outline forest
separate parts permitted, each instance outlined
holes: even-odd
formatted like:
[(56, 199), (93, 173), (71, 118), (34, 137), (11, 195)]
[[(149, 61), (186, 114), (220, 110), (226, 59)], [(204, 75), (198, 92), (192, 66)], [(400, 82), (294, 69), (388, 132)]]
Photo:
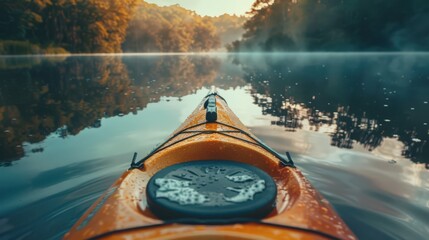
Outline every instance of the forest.
[(0, 5), (0, 54), (29, 54), (64, 53), (94, 53), (147, 52), (175, 52), (216, 50), (240, 37), (245, 18), (226, 14), (218, 17), (204, 17), (177, 5), (162, 7), (139, 0), (39, 0), (1, 0)]
[(429, 1), (425, 0), (333, 0), (256, 0), (249, 13), (249, 19), (244, 25), (245, 32), (241, 41), (236, 41), (228, 47), (230, 51), (423, 51), (429, 50)]
[(254, 51), (423, 51), (429, 51), (429, 1), (425, 0), (284, 0), (255, 0), (246, 16), (238, 16), (225, 14), (217, 17), (201, 16), (194, 12), (177, 5), (163, 7), (140, 0), (1, 0), (0, 4), (0, 54), (92, 53), (149, 52), (185, 52), (218, 51), (225, 47), (231, 52)]

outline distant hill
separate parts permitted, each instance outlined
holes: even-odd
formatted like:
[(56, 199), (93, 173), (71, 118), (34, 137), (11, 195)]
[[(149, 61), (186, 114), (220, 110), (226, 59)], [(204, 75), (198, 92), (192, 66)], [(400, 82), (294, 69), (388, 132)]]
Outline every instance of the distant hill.
[(203, 18), (208, 21), (212, 21), (220, 38), (221, 46), (224, 47), (229, 44), (237, 40), (241, 39), (241, 37), (244, 32), (243, 26), (247, 18), (243, 16), (232, 15), (226, 14), (216, 17), (209, 17), (207, 16)]
[(244, 31), (242, 26), (245, 21), (245, 17), (232, 16), (227, 14), (217, 17), (203, 17), (194, 12), (184, 8), (179, 5), (174, 5), (162, 7), (145, 2), (141, 2), (129, 24), (125, 41), (122, 45), (124, 52), (191, 52), (217, 50), (221, 48), (227, 44), (239, 39)]

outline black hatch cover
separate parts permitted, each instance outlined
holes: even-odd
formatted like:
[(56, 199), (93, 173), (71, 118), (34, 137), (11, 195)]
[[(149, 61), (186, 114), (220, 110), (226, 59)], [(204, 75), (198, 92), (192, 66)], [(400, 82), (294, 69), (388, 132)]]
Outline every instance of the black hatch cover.
[(264, 171), (248, 164), (225, 160), (202, 160), (200, 161), (194, 161), (173, 165), (159, 171), (150, 180), (146, 190), (148, 205), (152, 212), (159, 217), (166, 220), (177, 219), (198, 219), (206, 221), (251, 218), (261, 218), (267, 215), (274, 207), (277, 191), (275, 183), (271, 177)]

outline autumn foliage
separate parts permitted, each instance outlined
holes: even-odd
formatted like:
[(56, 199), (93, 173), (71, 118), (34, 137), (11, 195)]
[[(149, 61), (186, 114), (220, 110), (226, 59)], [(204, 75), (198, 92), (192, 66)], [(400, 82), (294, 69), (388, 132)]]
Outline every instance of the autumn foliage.
[(162, 7), (139, 0), (1, 0), (0, 5), (0, 54), (13, 54), (46, 53), (58, 48), (73, 53), (94, 53), (101, 52), (105, 53), (128, 52), (172, 52), (205, 51), (216, 50), (222, 47), (223, 45), (239, 38), (242, 30), (243, 17), (231, 16), (226, 14), (215, 18), (201, 16), (192, 11), (183, 8), (178, 5)]
[(72, 52), (121, 52), (120, 47), (125, 38), (126, 30), (127, 26), (138, 0), (110, 0), (106, 1), (94, 0), (37, 0), (33, 1), (21, 0), (4, 0), (0, 2), (1, 19), (0, 24), (0, 39), (19, 40), (27, 40), (45, 46), (53, 45), (62, 47)]
[(209, 21), (203, 21), (202, 17), (193, 12), (176, 5), (167, 7), (160, 7), (154, 4), (142, 2), (139, 6), (134, 17), (130, 23), (125, 43), (123, 44), (125, 52), (176, 52), (199, 51), (207, 51), (211, 49), (215, 49), (220, 47), (220, 39), (216, 32), (215, 26)]

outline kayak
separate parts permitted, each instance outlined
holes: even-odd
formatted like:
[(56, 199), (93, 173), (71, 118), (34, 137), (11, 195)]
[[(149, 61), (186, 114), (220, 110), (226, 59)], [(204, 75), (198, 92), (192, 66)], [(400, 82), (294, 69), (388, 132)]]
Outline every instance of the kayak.
[(210, 92), (189, 117), (161, 144), (145, 157), (137, 161), (135, 153), (128, 170), (83, 214), (63, 239), (300, 239), (355, 239), (357, 238), (325, 198), (315, 190), (295, 165), (289, 154), (281, 155), (262, 142), (247, 129), (230, 109), (225, 99), (215, 92)]

